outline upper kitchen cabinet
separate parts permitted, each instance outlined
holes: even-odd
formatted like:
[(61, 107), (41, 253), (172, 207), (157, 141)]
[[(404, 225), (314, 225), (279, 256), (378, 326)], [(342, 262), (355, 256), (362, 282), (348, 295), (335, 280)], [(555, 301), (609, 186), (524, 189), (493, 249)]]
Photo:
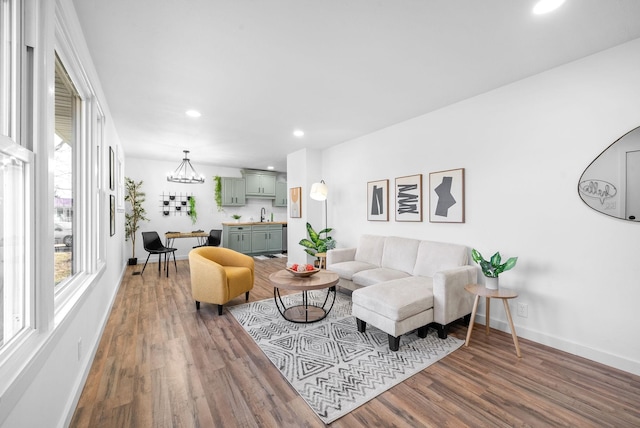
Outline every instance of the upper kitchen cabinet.
[(243, 170), (246, 186), (246, 197), (259, 197), (270, 198), (272, 199), (276, 197), (276, 174), (267, 171), (251, 170)]
[(280, 181), (276, 183), (276, 196), (272, 203), (272, 206), (277, 207), (287, 207), (287, 201), (288, 197), (287, 192), (287, 183)]
[(245, 178), (227, 177), (222, 177), (222, 206), (242, 206), (246, 205), (245, 186)]

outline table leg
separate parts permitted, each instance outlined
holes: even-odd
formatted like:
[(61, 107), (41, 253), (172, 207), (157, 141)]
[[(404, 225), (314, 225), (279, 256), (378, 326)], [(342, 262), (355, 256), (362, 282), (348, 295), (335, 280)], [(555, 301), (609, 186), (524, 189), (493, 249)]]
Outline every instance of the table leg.
[(486, 315), (486, 322), (485, 329), (486, 335), (489, 335), (490, 331), (490, 299), (489, 297), (485, 297)]
[(465, 346), (468, 346), (469, 344), (475, 318), (477, 310), (477, 308), (480, 297), (479, 295), (476, 295), (473, 306), (470, 323), (469, 322), (468, 330), (465, 343)]
[(516, 355), (520, 358), (521, 358), (521, 354), (517, 337), (511, 315), (510, 310), (508, 303), (506, 299), (504, 299), (503, 301), (505, 309), (505, 310), (509, 323), (513, 339), (516, 350)]

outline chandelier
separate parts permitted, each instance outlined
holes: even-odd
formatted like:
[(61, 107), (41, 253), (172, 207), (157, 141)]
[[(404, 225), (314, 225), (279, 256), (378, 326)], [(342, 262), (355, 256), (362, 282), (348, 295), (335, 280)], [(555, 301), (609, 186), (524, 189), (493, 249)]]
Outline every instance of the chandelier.
[(167, 174), (167, 181), (172, 182), (187, 184), (204, 183), (204, 176), (197, 174), (195, 170), (191, 164), (188, 155), (189, 151), (184, 149), (184, 157), (182, 161), (178, 167), (171, 173)]

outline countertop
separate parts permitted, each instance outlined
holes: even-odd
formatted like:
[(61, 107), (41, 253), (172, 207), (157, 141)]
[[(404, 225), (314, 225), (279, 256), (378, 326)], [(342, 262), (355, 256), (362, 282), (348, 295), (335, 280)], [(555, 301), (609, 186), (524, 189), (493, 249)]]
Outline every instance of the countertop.
[(264, 222), (223, 222), (222, 225), (225, 226), (248, 226), (259, 225), (263, 225), (278, 224), (285, 225), (288, 223), (285, 221), (266, 221)]

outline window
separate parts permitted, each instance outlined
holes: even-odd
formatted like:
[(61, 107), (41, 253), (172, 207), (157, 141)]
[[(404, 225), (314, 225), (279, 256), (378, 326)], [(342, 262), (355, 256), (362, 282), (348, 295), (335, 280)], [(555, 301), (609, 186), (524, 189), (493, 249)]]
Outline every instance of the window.
[(30, 200), (33, 156), (31, 152), (20, 145), (18, 96), (19, 92), (17, 81), (20, 71), (20, 63), (18, 59), (19, 35), (18, 27), (19, 3), (15, 0), (0, 0), (0, 348), (2, 348), (20, 333), (32, 325), (32, 296), (29, 278), (29, 236), (27, 222), (32, 213)]
[(27, 274), (28, 270), (27, 249), (27, 237), (25, 221), (25, 213), (29, 213), (29, 206), (27, 197), (30, 193), (27, 185), (29, 174), (29, 164), (32, 158), (31, 153), (11, 141), (7, 141), (6, 137), (0, 135), (1, 140), (0, 145), (0, 301), (2, 305), (0, 309), (0, 347), (7, 343), (26, 327), (30, 326), (31, 312)]
[(77, 144), (77, 130), (81, 102), (77, 91), (58, 56), (56, 56), (55, 75), (55, 124), (54, 147), (54, 211), (53, 215), (54, 229), (54, 280), (56, 287), (77, 273), (74, 267), (74, 242), (73, 238), (74, 218), (75, 182), (74, 163)]

